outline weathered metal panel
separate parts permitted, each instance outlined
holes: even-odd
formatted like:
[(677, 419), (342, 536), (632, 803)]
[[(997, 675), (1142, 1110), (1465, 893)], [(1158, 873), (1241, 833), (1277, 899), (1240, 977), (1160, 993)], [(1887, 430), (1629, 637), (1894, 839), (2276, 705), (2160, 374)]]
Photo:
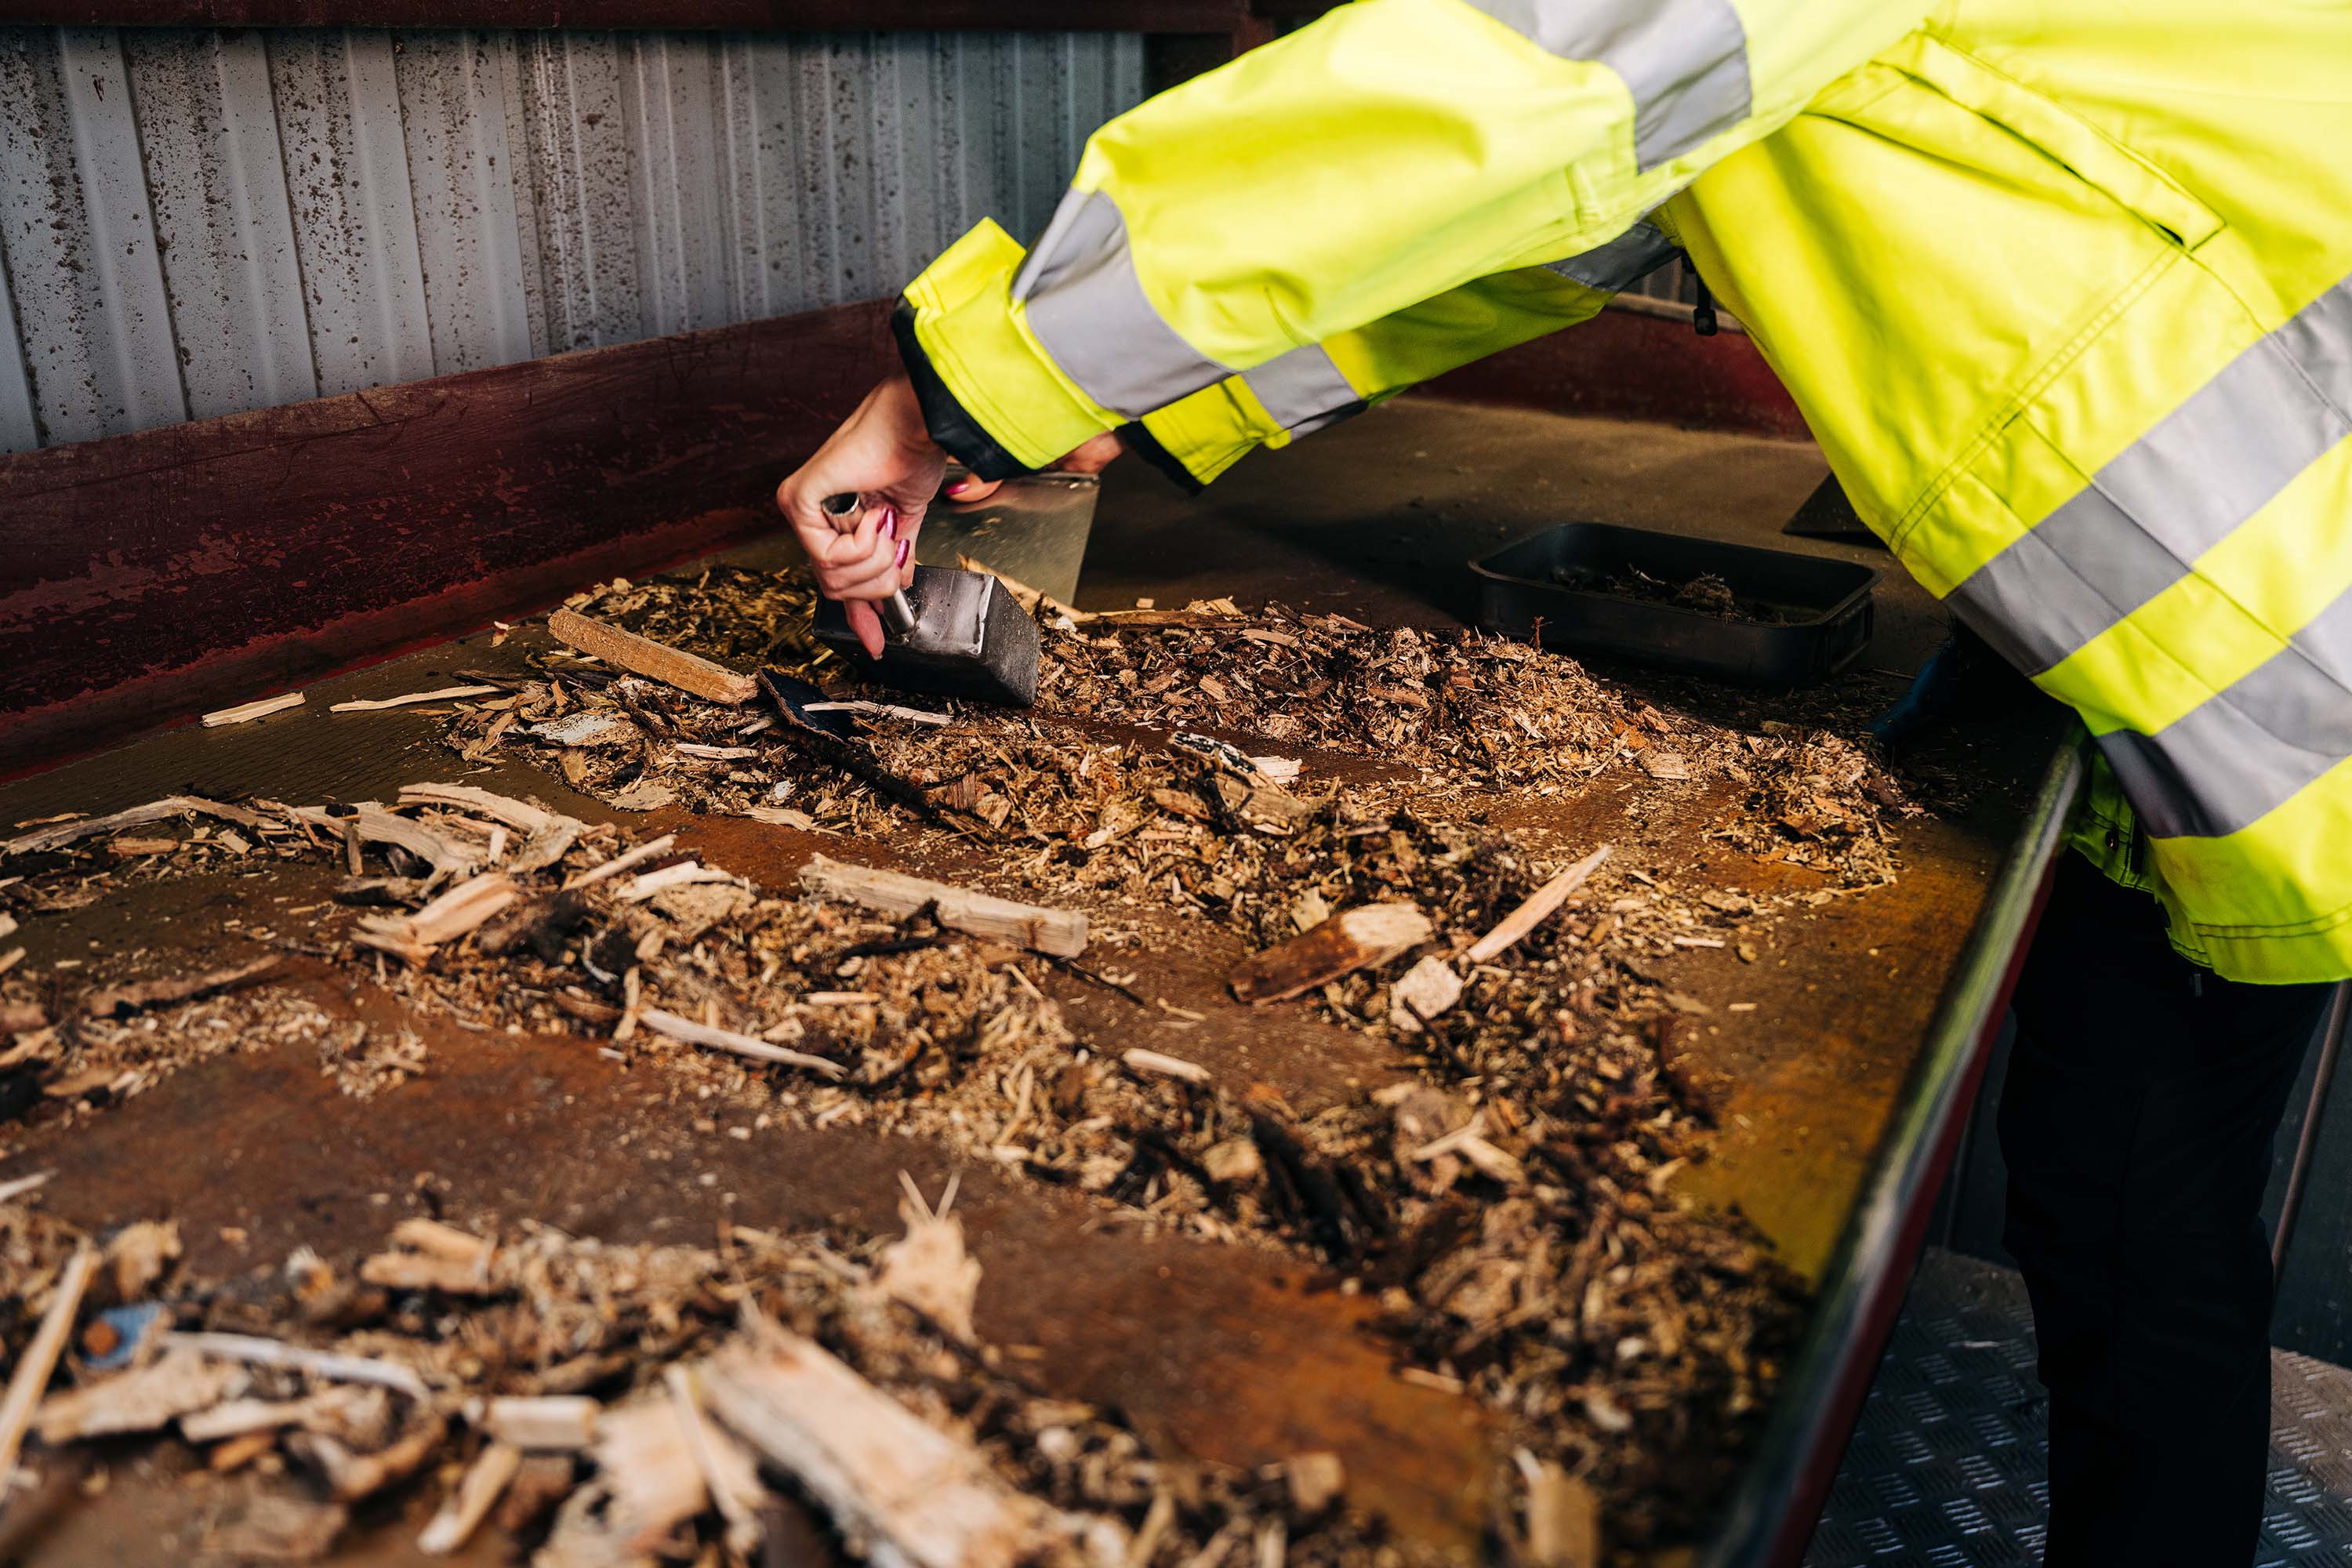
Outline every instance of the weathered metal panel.
[(1142, 97), (1142, 40), (1105, 34), (742, 35), (565, 32), (0, 28), (0, 280), (8, 342), (0, 349), (0, 450), (16, 450), (887, 294), (982, 216), (1026, 239), (1044, 226), (1090, 131)]

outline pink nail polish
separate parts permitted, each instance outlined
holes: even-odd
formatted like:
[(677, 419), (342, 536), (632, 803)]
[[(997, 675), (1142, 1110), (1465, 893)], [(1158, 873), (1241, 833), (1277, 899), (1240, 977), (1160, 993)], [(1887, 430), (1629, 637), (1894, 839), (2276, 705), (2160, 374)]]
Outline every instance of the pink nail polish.
[(883, 528), (887, 536), (895, 540), (898, 536), (898, 517), (894, 509), (885, 508), (883, 514)]
[(911, 541), (900, 541), (898, 546), (895, 562), (896, 567), (902, 568), (906, 565), (911, 548)]
[(951, 498), (958, 496), (970, 488), (971, 483), (970, 479), (960, 479), (946, 487), (944, 494)]

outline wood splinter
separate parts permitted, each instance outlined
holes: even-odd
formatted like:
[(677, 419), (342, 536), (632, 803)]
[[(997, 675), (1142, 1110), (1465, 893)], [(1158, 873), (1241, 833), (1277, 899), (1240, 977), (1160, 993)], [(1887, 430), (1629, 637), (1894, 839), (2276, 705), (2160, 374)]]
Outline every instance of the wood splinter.
[(1612, 847), (1604, 843), (1590, 855), (1558, 874), (1475, 943), (1465, 956), (1473, 964), (1487, 962), (1522, 939), (1558, 909), (1611, 855)]
[(755, 679), (699, 657), (581, 615), (568, 608), (557, 611), (549, 620), (549, 630), (554, 637), (579, 651), (625, 670), (669, 685), (714, 702), (738, 706), (753, 700), (760, 692)]
[(813, 857), (799, 874), (803, 889), (818, 896), (858, 904), (903, 919), (929, 907), (941, 925), (979, 936), (1014, 942), (1063, 958), (1083, 954), (1087, 940), (1087, 917), (1082, 912), (1026, 904), (898, 873), (840, 862), (820, 854)]

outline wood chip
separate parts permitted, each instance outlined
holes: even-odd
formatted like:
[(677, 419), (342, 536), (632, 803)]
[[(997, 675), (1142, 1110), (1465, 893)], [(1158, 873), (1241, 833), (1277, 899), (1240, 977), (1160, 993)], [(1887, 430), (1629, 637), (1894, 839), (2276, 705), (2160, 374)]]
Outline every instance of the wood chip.
[(42, 1171), (0, 1183), (0, 1204), (12, 1203), (44, 1185), (54, 1177), (55, 1171)]
[(16, 1362), (4, 1396), (0, 1394), (0, 1486), (13, 1478), (25, 1433), (72, 1331), (79, 1304), (99, 1258), (95, 1250), (84, 1240), (61, 1268), (47, 1307), (34, 1336)]
[(855, 903), (903, 919), (929, 907), (940, 924), (987, 938), (1010, 942), (1066, 958), (1083, 954), (1087, 941), (1087, 917), (1081, 911), (1057, 910), (1022, 903), (903, 874), (838, 862), (820, 854), (812, 858), (799, 874), (803, 888), (817, 896)]
[(1526, 1545), (1531, 1568), (1600, 1568), (1601, 1554), (1600, 1500), (1591, 1486), (1549, 1460), (1538, 1460), (1522, 1450), (1517, 1459), (1526, 1482)]
[(1433, 930), (1427, 917), (1412, 903), (1391, 902), (1360, 906), (1339, 913), (1288, 941), (1253, 955), (1233, 972), (1227, 982), (1235, 996), (1245, 1003), (1265, 1004), (1288, 999), (1360, 969), (1383, 963), (1430, 939)]
[(583, 1451), (593, 1444), (602, 1406), (595, 1399), (582, 1395), (504, 1396), (489, 1400), (479, 1423), (497, 1440), (528, 1450)]
[(140, 1221), (124, 1227), (109, 1241), (103, 1259), (112, 1274), (118, 1301), (127, 1303), (138, 1301), (172, 1262), (183, 1254), (176, 1222)]
[(1486, 963), (1517, 942), (1560, 907), (1610, 856), (1613, 847), (1606, 843), (1552, 879), (1469, 948), (1465, 960), (1472, 963)]
[(567, 891), (592, 885), (658, 857), (671, 849), (675, 841), (674, 835), (665, 834), (633, 849), (572, 877), (562, 887)]
[(415, 965), (429, 959), (429, 950), (465, 935), (516, 902), (521, 896), (520, 889), (506, 873), (488, 871), (449, 889), (410, 915), (362, 918), (352, 936), (353, 942), (394, 953)]
[(734, 881), (730, 874), (689, 859), (634, 877), (615, 891), (614, 896), (625, 902), (641, 902), (670, 889), (702, 883)]
[(427, 1555), (447, 1555), (464, 1545), (493, 1508), (519, 1469), (522, 1458), (521, 1450), (505, 1443), (494, 1442), (486, 1447), (465, 1473), (457, 1486), (417, 1538), (417, 1548)]
[(955, 1190), (951, 1182), (935, 1213), (925, 1201), (911, 1177), (901, 1172), (902, 1197), (898, 1209), (908, 1233), (883, 1249), (877, 1270), (875, 1285), (885, 1296), (908, 1305), (949, 1336), (966, 1344), (975, 1341), (972, 1315), (982, 1266), (967, 1255), (961, 1221), (949, 1215)]
[(689, 1020), (661, 1010), (646, 1008), (636, 1012), (636, 1020), (649, 1029), (673, 1038), (761, 1060), (805, 1068), (835, 1079), (845, 1076), (843, 1066), (826, 1058), (778, 1047), (749, 1036)]
[(182, 1415), (179, 1423), (182, 1435), (191, 1442), (205, 1443), (295, 1427), (332, 1432), (345, 1427), (354, 1410), (354, 1397), (371, 1392), (352, 1385), (335, 1385), (299, 1398), (288, 1400), (233, 1399), (203, 1410)]
[(34, 1422), (44, 1444), (53, 1445), (110, 1434), (152, 1431), (184, 1415), (209, 1409), (244, 1391), (249, 1378), (242, 1369), (208, 1359), (190, 1349), (174, 1347), (152, 1363), (98, 1379), (43, 1402)]
[(763, 1322), (759, 1343), (734, 1342), (716, 1353), (700, 1373), (703, 1399), (726, 1426), (795, 1481), (831, 1515), (844, 1535), (874, 1542), (877, 1558), (887, 1555), (914, 1568), (1004, 1568), (1048, 1555), (1069, 1533), (1050, 1506), (1010, 1488), (971, 1442), (933, 1427), (814, 1342)]
[(1457, 1002), (1463, 991), (1463, 980), (1442, 956), (1433, 953), (1423, 956), (1391, 989), (1390, 1024), (1403, 1033), (1420, 1031), (1425, 1020), (1441, 1016)]
[(166, 1344), (183, 1346), (216, 1358), (302, 1372), (324, 1379), (377, 1384), (422, 1402), (429, 1398), (429, 1391), (416, 1371), (404, 1364), (382, 1359), (312, 1350), (258, 1336), (211, 1331), (173, 1331), (166, 1335)]
[(355, 700), (331, 705), (330, 712), (373, 711), (397, 709), (428, 702), (497, 693), (502, 689), (490, 685), (477, 684), (456, 686), (380, 700)]
[(604, 662), (689, 692), (708, 700), (737, 706), (756, 700), (760, 690), (754, 679), (711, 661), (565, 609), (558, 610), (548, 621), (550, 633), (570, 646)]
[(149, 1007), (174, 1004), (248, 984), (276, 974), (283, 960), (274, 953), (244, 964), (200, 973), (104, 988), (89, 994), (83, 1004), (83, 1014), (93, 1018), (128, 1017)]
[(1146, 1048), (1129, 1048), (1121, 1053), (1121, 1062), (1140, 1076), (1166, 1078), (1197, 1085), (1206, 1085), (1213, 1079), (1210, 1069), (1190, 1061)]
[(737, 1558), (750, 1562), (764, 1532), (758, 1511), (770, 1500), (752, 1462), (740, 1447), (704, 1418), (699, 1384), (688, 1368), (675, 1363), (665, 1368), (664, 1376), (681, 1434), (704, 1479), (705, 1488), (727, 1523), (727, 1544)]
[(219, 727), (240, 724), (302, 705), (306, 695), (300, 691), (293, 691), (203, 714), (201, 722), (204, 727)]
[(200, 797), (177, 795), (100, 817), (82, 819), (45, 826), (0, 844), (0, 855), (28, 854), (56, 848), (89, 836), (111, 834), (125, 828), (194, 815), (209, 816), (244, 826), (259, 828), (266, 820), (255, 812)]
[(323, 1434), (303, 1433), (289, 1440), (288, 1447), (321, 1474), (334, 1500), (348, 1503), (367, 1499), (416, 1472), (433, 1455), (446, 1435), (446, 1420), (436, 1415), (428, 1417), (398, 1440), (373, 1453), (357, 1454), (339, 1439)]
[(458, 807), (528, 834), (540, 834), (561, 823), (577, 822), (514, 798), (467, 784), (429, 783), (402, 785), (399, 795), (400, 805), (436, 805)]

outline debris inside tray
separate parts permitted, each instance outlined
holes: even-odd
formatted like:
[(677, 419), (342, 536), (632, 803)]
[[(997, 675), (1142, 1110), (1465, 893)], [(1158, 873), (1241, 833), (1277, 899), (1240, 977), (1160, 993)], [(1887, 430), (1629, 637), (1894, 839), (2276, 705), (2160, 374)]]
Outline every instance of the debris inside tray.
[[(1887, 821), (1913, 808), (1869, 755), (1838, 736), (1769, 725), (1750, 734), (1660, 711), (1535, 648), (1221, 602), (1134, 616), (1050, 616), (1036, 711), (848, 710), (819, 744), (777, 711), (713, 700), (556, 650), (447, 726), (458, 760), (513, 753), (623, 813), (671, 804), (834, 836), (795, 889), (759, 886), (656, 838), (467, 783), (420, 781), (389, 802), (304, 805), (184, 796), (106, 817), (37, 824), (0, 845), (0, 920), (40, 920), (143, 881), (225, 880), (247, 891), (222, 931), (263, 954), (162, 975), (137, 952), (0, 974), (0, 1115), (95, 1115), (186, 1061), (272, 1038), (316, 1042), (320, 1069), (351, 1094), (394, 1093), (434, 1066), (421, 1040), (336, 1004), (352, 978), (471, 1031), (576, 1035), (770, 1124), (924, 1138), (1011, 1175), (1074, 1191), (1108, 1224), (1281, 1251), (1375, 1300), (1402, 1374), (1483, 1401), (1506, 1423), (1516, 1501), (1496, 1533), (1565, 1560), (1594, 1529), (1621, 1552), (1685, 1539), (1711, 1515), (1756, 1430), (1805, 1309), (1804, 1290), (1739, 1218), (1698, 1208), (1673, 1183), (1708, 1147), (1712, 1093), (1678, 1043), (1705, 1006), (1654, 978), (1650, 958), (1694, 944), (1755, 952), (1777, 911), (1893, 879)], [(775, 1508), (814, 1506), (862, 1552), (914, 1562), (1409, 1563), (1320, 1455), (1277, 1475), (1242, 1475), (1153, 1453), (1115, 1418), (1025, 1386), (970, 1331), (970, 1262), (929, 1209), (910, 1202), (908, 1237), (779, 1237), (735, 1226), (720, 1253), (405, 1225), (370, 1259), (290, 1258), (281, 1287), (184, 1279), (139, 1263), (76, 1313), (75, 1416), (36, 1426), (59, 1436), (178, 1423), (221, 1471), (286, 1464), (303, 1477), (222, 1526), (298, 1556), (325, 1551), (356, 1503), (404, 1486), (441, 1498), (431, 1539), (459, 1542), (491, 1517), (541, 1542), (541, 1563), (742, 1560)], [(1076, 982), (1158, 1023), (1202, 1019), (1148, 996), (1150, 943), (1199, 914), (1246, 934), (1232, 1008), (1299, 1007), (1383, 1043), (1396, 1073), (1305, 1108), (1185, 1056), (1181, 1028), (1096, 1039), (1054, 997)], [(582, 596), (577, 613), (703, 658), (837, 677), (805, 630), (804, 584), (727, 569)], [(1788, 868), (1766, 889), (1662, 881), (1624, 850), (1498, 826), (1515, 798), (1570, 795), (1603, 781), (1654, 801), (1713, 801), (1726, 847)], [(26, 1193), (0, 1202), (0, 1323), (12, 1352), (32, 1340), (76, 1240)], [(196, 1331), (259, 1335), (416, 1381), (422, 1398), (313, 1369), (238, 1363)], [(941, 1546), (919, 1499), (859, 1479), (867, 1442), (915, 1464), (988, 1543)], [(966, 886), (865, 865), (856, 837), (929, 834), (979, 868)], [(873, 1415), (870, 1435), (810, 1429), (802, 1405), (817, 1396)], [(319, 895), (264, 917), (250, 889), (275, 880)], [(570, 1421), (579, 1442), (551, 1454), (516, 1436)]]
[(1691, 610), (1722, 619), (1771, 626), (1787, 624), (1792, 617), (1784, 608), (1763, 600), (1739, 595), (1721, 574), (1703, 572), (1684, 582), (1664, 580), (1629, 563), (1612, 574), (1589, 565), (1566, 568), (1554, 573), (1554, 581), (1563, 587)]

